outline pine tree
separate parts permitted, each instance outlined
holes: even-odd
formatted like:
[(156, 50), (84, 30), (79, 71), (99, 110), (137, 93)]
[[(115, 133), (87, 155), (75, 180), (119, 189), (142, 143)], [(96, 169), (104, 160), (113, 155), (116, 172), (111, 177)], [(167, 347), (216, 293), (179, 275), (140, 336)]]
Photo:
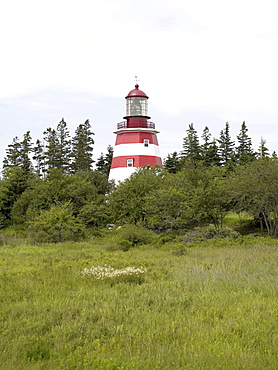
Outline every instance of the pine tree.
[(69, 131), (67, 127), (67, 125), (63, 118), (62, 118), (57, 127), (56, 131), (57, 135), (58, 149), (58, 154), (57, 158), (58, 162), (58, 168), (60, 168), (65, 172), (69, 172), (70, 165), (71, 151), (71, 141)]
[(254, 160), (255, 156), (254, 152), (253, 152), (251, 139), (247, 134), (248, 130), (244, 121), (242, 124), (240, 132), (237, 138), (239, 144), (236, 148), (236, 157), (238, 161), (239, 164), (244, 164), (253, 160)]
[(258, 152), (257, 154), (259, 158), (265, 158), (269, 157), (269, 150), (266, 146), (266, 140), (262, 138), (261, 139)]
[(3, 161), (3, 173), (5, 176), (5, 174), (9, 168), (18, 167), (20, 166), (21, 160), (21, 153), (20, 155), (21, 144), (18, 137), (16, 136), (17, 137), (13, 138), (12, 144), (10, 144), (8, 145), (8, 149), (6, 149), (6, 156)]
[(214, 137), (212, 141), (209, 145), (206, 152), (205, 164), (208, 166), (220, 166), (221, 162), (221, 160), (219, 154), (219, 149), (215, 138)]
[(32, 163), (30, 157), (30, 155), (33, 150), (33, 146), (32, 139), (30, 133), (30, 131), (28, 131), (24, 134), (22, 142), (20, 144), (20, 166), (26, 174), (31, 173), (33, 168)]
[(202, 146), (202, 152), (205, 154), (210, 144), (210, 140), (212, 135), (211, 134), (209, 131), (209, 128), (206, 126), (203, 131), (202, 136), (202, 140), (203, 138), (204, 144)]
[(202, 136), (202, 138), (204, 142), (201, 146), (201, 150), (202, 160), (203, 160), (205, 165), (207, 166), (214, 165), (219, 165), (220, 160), (219, 157), (218, 152), (218, 148), (215, 139), (211, 140), (212, 135), (211, 134), (208, 127), (206, 126), (203, 131)]
[(65, 173), (69, 172), (70, 165), (71, 151), (71, 142), (69, 133), (66, 122), (62, 119), (57, 126), (57, 129), (48, 128), (44, 133), (44, 139), (46, 143), (44, 157), (45, 155), (45, 163), (46, 167), (44, 170), (49, 172), (52, 168), (61, 169)]
[(113, 156), (113, 148), (110, 144), (107, 148), (107, 152), (105, 156), (104, 155), (102, 152), (101, 155), (97, 161), (96, 164), (96, 169), (102, 173), (107, 174), (105, 175), (109, 176), (110, 169)]
[(35, 162), (35, 167), (34, 165), (35, 173), (39, 176), (44, 172), (45, 164), (45, 160), (44, 149), (42, 144), (40, 140), (38, 139), (33, 149), (34, 154), (32, 158)]
[(178, 154), (176, 151), (168, 155), (164, 161), (164, 168), (170, 173), (176, 173), (178, 172), (180, 167), (180, 163), (178, 155)]
[(226, 121), (225, 129), (221, 130), (219, 139), (217, 140), (219, 144), (219, 154), (221, 162), (222, 165), (226, 165), (228, 161), (230, 161), (234, 159), (234, 147), (235, 143), (231, 140), (229, 123), (227, 122)]
[(183, 159), (188, 160), (194, 163), (194, 166), (200, 159), (201, 161), (201, 148), (199, 143), (199, 139), (197, 133), (197, 132), (194, 128), (193, 123), (191, 123), (188, 130), (186, 130), (187, 134), (187, 135), (183, 140), (183, 149), (181, 153)]
[(47, 128), (44, 132), (44, 140), (46, 144), (45, 145), (45, 154), (44, 152), (45, 158), (45, 166), (46, 166), (44, 170), (49, 172), (51, 169), (55, 168), (59, 168), (60, 161), (59, 160), (59, 144), (57, 136), (56, 130), (51, 128)]
[(75, 131), (75, 135), (72, 140), (72, 155), (71, 153), (72, 161), (71, 167), (74, 173), (79, 170), (88, 171), (92, 170), (93, 158), (93, 147), (94, 141), (92, 137), (95, 134), (91, 130), (91, 126), (89, 120), (86, 120), (84, 124), (80, 124)]
[(30, 135), (30, 131), (28, 131), (24, 134), (22, 142), (20, 142), (17, 136), (13, 139), (13, 143), (8, 145), (8, 149), (6, 151), (6, 156), (3, 161), (3, 171), (4, 175), (10, 168), (18, 167), (22, 169), (25, 174), (30, 174), (32, 171), (32, 163), (30, 159), (30, 154), (32, 151), (32, 139)]

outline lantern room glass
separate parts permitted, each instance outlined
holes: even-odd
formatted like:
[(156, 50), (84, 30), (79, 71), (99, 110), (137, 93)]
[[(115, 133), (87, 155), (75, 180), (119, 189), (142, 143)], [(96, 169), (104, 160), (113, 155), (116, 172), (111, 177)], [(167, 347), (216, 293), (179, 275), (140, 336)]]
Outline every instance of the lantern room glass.
[(129, 97), (131, 98), (127, 98), (126, 107), (126, 116), (148, 116), (148, 102), (147, 98), (141, 97)]

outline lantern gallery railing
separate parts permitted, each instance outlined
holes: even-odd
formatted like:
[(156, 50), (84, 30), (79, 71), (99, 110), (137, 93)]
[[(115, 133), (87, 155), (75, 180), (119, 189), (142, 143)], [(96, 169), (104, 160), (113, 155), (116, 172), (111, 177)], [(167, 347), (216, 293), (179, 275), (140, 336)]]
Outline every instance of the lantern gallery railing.
[(143, 122), (133, 123), (129, 122), (129, 124), (125, 121), (119, 122), (117, 125), (117, 129), (120, 130), (118, 129), (135, 128), (142, 128), (155, 129), (155, 125), (153, 122), (144, 120)]

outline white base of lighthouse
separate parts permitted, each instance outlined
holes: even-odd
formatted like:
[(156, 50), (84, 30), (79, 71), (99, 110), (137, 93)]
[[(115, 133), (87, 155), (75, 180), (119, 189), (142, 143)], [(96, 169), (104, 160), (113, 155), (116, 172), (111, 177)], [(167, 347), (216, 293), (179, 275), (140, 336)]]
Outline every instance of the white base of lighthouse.
[(109, 178), (109, 180), (114, 180), (116, 184), (123, 181), (129, 177), (136, 171), (137, 167), (120, 167), (116, 168), (110, 169)]

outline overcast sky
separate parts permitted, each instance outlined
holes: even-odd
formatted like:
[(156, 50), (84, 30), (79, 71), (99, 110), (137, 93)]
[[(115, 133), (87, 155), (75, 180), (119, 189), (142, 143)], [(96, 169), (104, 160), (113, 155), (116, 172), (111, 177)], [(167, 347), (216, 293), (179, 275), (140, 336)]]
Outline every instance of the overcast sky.
[(18, 137), (28, 130), (43, 132), (48, 126), (55, 127), (62, 116), (73, 127), (89, 118), (94, 129), (97, 151), (105, 151), (108, 144), (114, 144), (113, 130), (124, 114), (124, 98), (134, 86), (134, 75), (138, 76), (140, 88), (150, 97), (150, 113), (160, 132), (160, 147), (163, 155), (179, 149), (189, 123), (194, 122), (200, 135), (206, 124), (214, 136), (218, 136), (226, 121), (230, 123), (234, 140), (244, 119), (256, 150), (261, 137), (265, 138), (270, 151), (278, 150), (278, 111), (277, 96), (278, 74), (278, 41), (277, 2), (273, 0), (85, 0), (9, 0), (2, 3), (0, 15), (1, 54), (0, 63), (0, 161), (3, 156), (3, 149), (12, 141), (16, 128)]

